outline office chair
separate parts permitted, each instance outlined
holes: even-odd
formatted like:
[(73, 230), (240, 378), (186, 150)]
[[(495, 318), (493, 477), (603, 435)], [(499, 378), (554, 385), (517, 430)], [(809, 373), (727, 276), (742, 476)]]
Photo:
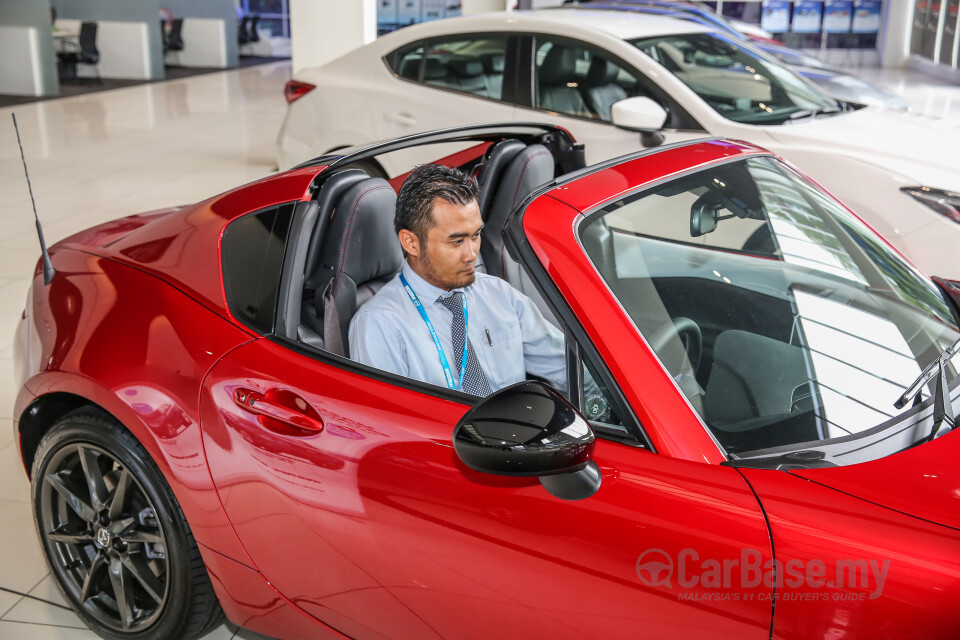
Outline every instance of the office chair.
[(166, 39), (164, 53), (171, 52), (176, 53), (176, 60), (178, 67), (180, 64), (180, 59), (179, 52), (183, 50), (184, 46), (182, 36), (183, 18), (174, 18), (172, 22), (171, 27)]
[[(96, 82), (102, 83), (98, 67), (100, 56), (96, 46), (97, 22), (82, 22), (79, 38), (79, 47), (73, 51), (65, 51), (57, 53), (58, 60), (61, 65), (61, 77), (68, 79), (77, 78), (77, 64), (84, 64), (92, 66), (96, 74)], [(72, 45), (76, 47), (74, 43), (66, 43)]]

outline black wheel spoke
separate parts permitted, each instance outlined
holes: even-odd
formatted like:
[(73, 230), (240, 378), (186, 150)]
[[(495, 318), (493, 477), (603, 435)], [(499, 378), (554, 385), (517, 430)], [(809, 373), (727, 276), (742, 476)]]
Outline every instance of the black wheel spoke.
[(80, 595), (80, 602), (83, 603), (91, 597), (96, 595), (95, 588), (97, 573), (107, 565), (103, 557), (98, 555), (92, 562), (84, 579)]
[(122, 514), (133, 479), (132, 474), (125, 468), (123, 468), (115, 490), (110, 500), (108, 517), (112, 520), (119, 518)]
[(111, 536), (117, 536), (122, 534), (122, 533), (137, 521), (131, 517), (115, 521), (106, 527)]
[(81, 545), (92, 544), (94, 541), (92, 535), (86, 531), (67, 531), (64, 526), (59, 528), (46, 534), (47, 539), (53, 542), (58, 542), (76, 545)]
[(86, 503), (72, 490), (68, 487), (61, 476), (61, 473), (48, 473), (43, 479), (55, 489), (77, 515), (85, 521), (91, 523), (95, 521), (97, 517), (96, 511), (91, 506)]
[(153, 572), (144, 560), (138, 555), (136, 556), (125, 554), (121, 558), (122, 564), (139, 583), (151, 598), (158, 603), (163, 602), (163, 596), (164, 586), (162, 580), (157, 576)]
[(131, 580), (125, 575), (124, 566), (120, 559), (111, 559), (109, 566), (109, 576), (118, 610), (119, 615), (124, 629), (129, 629), (135, 621), (133, 586)]
[(159, 544), (164, 542), (162, 535), (158, 533), (154, 533), (143, 531), (133, 531), (122, 536), (123, 541), (128, 543), (132, 542), (143, 543)]
[(92, 505), (95, 511), (100, 511), (106, 506), (106, 502), (108, 495), (102, 472), (99, 466), (99, 459), (100, 455), (94, 449), (80, 445), (78, 449), (79, 456), (89, 491)]

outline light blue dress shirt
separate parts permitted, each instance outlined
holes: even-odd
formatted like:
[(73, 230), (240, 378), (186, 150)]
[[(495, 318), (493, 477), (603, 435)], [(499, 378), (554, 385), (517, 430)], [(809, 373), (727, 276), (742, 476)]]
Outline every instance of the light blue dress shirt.
[[(462, 291), (466, 297), (468, 310), (468, 336), (493, 391), (524, 380), (527, 372), (546, 379), (558, 390), (566, 390), (566, 371), (563, 334), (545, 319), (533, 302), (502, 279), (478, 272), (475, 281), (469, 286), (452, 291)], [(402, 285), (398, 275), (360, 308), (351, 321), (349, 331), (350, 356), (353, 360), (387, 371), (447, 388), (442, 366), (430, 332)], [(455, 378), (461, 353), (454, 353), (451, 336), (452, 313), (436, 300), (452, 293), (429, 284), (405, 263), (402, 272), (419, 299), (434, 326)]]

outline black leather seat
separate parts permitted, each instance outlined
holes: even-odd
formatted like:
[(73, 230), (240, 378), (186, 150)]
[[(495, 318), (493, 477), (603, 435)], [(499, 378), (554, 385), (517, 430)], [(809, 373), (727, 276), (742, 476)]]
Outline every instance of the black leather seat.
[(584, 87), (584, 96), (588, 105), (593, 112), (601, 118), (607, 121), (611, 121), (611, 109), (613, 104), (628, 97), (626, 90), (615, 82), (619, 72), (619, 67), (611, 62), (599, 57), (593, 57), (588, 73), (583, 83)]
[(495, 144), (491, 149), (486, 160), (482, 166), (478, 178), (479, 193), (478, 202), (482, 217), (485, 221), (489, 216), (489, 212), (492, 205), (494, 195), (507, 167), (520, 151), (525, 149), (526, 145), (518, 140), (509, 139), (501, 141)]
[(487, 85), (487, 95), (492, 98), (497, 99), (502, 99), (502, 90), (505, 62), (505, 58), (504, 54), (492, 53), (483, 55), (481, 59), (484, 69), (484, 78)]
[(505, 140), (494, 145), (480, 178), (480, 195), (478, 199), (485, 225), (478, 263), (482, 263), (482, 270), (505, 280), (516, 289), (531, 298), (548, 321), (557, 324), (552, 312), (535, 287), (532, 281), (506, 251), (503, 236), (504, 227), (509, 214), (537, 187), (555, 178), (555, 163), (552, 155), (545, 146), (537, 144), (527, 145), (517, 140)]
[(315, 280), (310, 281), (316, 284), (314, 297), (316, 316), (323, 341), (323, 348), (332, 353), (348, 357), (348, 331), (350, 321), (359, 307), (370, 298), (400, 270), (403, 258), (393, 225), (396, 202), (396, 192), (384, 179), (368, 177), (352, 183), (349, 178), (340, 178), (347, 184), (338, 199), (322, 236), (321, 247), (317, 261), (318, 269)]
[(589, 109), (575, 86), (568, 86), (577, 82), (576, 73), (576, 50), (556, 43), (548, 52), (537, 74), (538, 87), (537, 98), (537, 107), (561, 113), (590, 117)]
[(487, 83), (484, 77), (484, 69), (481, 61), (474, 59), (458, 59), (450, 59), (447, 65), (456, 83), (456, 88), (462, 91), (476, 95), (488, 97)]
[(487, 168), (481, 188), (481, 194), (485, 201), (490, 200), (486, 213), (481, 206), (485, 226), (481, 252), (487, 273), (510, 280), (508, 270), (510, 265), (515, 265), (506, 251), (503, 241), (503, 229), (508, 216), (534, 188), (553, 179), (555, 173), (553, 155), (543, 145), (532, 144), (517, 151), (497, 175)]

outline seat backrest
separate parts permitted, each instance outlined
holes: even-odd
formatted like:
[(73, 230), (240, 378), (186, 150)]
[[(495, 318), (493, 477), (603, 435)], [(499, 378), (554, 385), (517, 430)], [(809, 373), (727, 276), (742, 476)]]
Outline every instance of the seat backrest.
[(583, 83), (585, 87), (584, 94), (589, 107), (599, 116), (606, 121), (611, 121), (611, 110), (613, 104), (628, 97), (626, 90), (616, 82), (620, 67), (605, 59), (595, 56), (591, 61), (589, 70)]
[(435, 57), (430, 57), (423, 60), (423, 82), (431, 85), (452, 88), (458, 88), (458, 83), (456, 78), (443, 60)]
[(492, 53), (481, 56), (481, 61), (484, 68), (484, 77), (487, 87), (487, 96), (496, 99), (502, 99), (502, 88), (505, 62), (505, 58), (504, 54), (496, 53)]
[(386, 180), (378, 178), (368, 178), (353, 184), (340, 196), (323, 238), (319, 261), (321, 271), (315, 301), (318, 316), (322, 321), (322, 334), (325, 350), (348, 357), (348, 333), (350, 321), (360, 305), (371, 297), (401, 269), (403, 257), (394, 228), (396, 193)]
[(484, 219), (485, 224), (483, 240), (481, 244), (481, 252), (487, 273), (504, 278), (507, 264), (512, 262), (503, 245), (503, 229), (508, 216), (532, 190), (554, 178), (555, 170), (553, 156), (545, 146), (533, 143), (515, 154), (503, 170), (500, 179), (491, 187), (494, 191), (489, 209)]
[(168, 49), (180, 51), (184, 48), (182, 37), (183, 18), (175, 18), (172, 22), (171, 30), (169, 36), (168, 45)]
[(343, 195), (349, 188), (370, 177), (363, 171), (358, 169), (349, 169), (336, 173), (328, 178), (323, 184), (317, 196), (318, 210), (317, 217), (309, 243), (304, 268), (304, 282), (303, 286), (306, 295), (312, 298), (315, 291), (321, 287), (321, 278), (325, 283), (329, 278), (323, 276), (321, 261), (321, 253), (328, 226)]
[(566, 114), (578, 114), (589, 116), (589, 111), (582, 97), (577, 89), (569, 85), (576, 83), (576, 50), (556, 43), (547, 53), (542, 65), (537, 69), (537, 107)]
[(507, 167), (520, 151), (526, 148), (526, 145), (518, 140), (508, 139), (496, 143), (491, 149), (487, 159), (483, 165), (478, 181), (479, 191), (478, 202), (482, 217), (485, 221), (489, 216), (489, 211), (493, 201), (493, 197)]
[(446, 64), (456, 79), (458, 89), (465, 92), (486, 97), (488, 95), (487, 90), (487, 83), (484, 77), (484, 71), (483, 64), (480, 60), (472, 59), (452, 59)]
[(239, 44), (246, 44), (249, 40), (248, 26), (250, 18), (249, 16), (244, 15), (241, 20), (240, 24), (238, 28), (238, 40)]
[(79, 38), (80, 51), (83, 62), (91, 64), (97, 63), (99, 59), (99, 53), (96, 46), (97, 22), (82, 22)]
[(256, 15), (251, 18), (249, 25), (249, 42), (258, 42), (260, 39), (258, 28), (258, 26), (260, 19), (260, 15)]

